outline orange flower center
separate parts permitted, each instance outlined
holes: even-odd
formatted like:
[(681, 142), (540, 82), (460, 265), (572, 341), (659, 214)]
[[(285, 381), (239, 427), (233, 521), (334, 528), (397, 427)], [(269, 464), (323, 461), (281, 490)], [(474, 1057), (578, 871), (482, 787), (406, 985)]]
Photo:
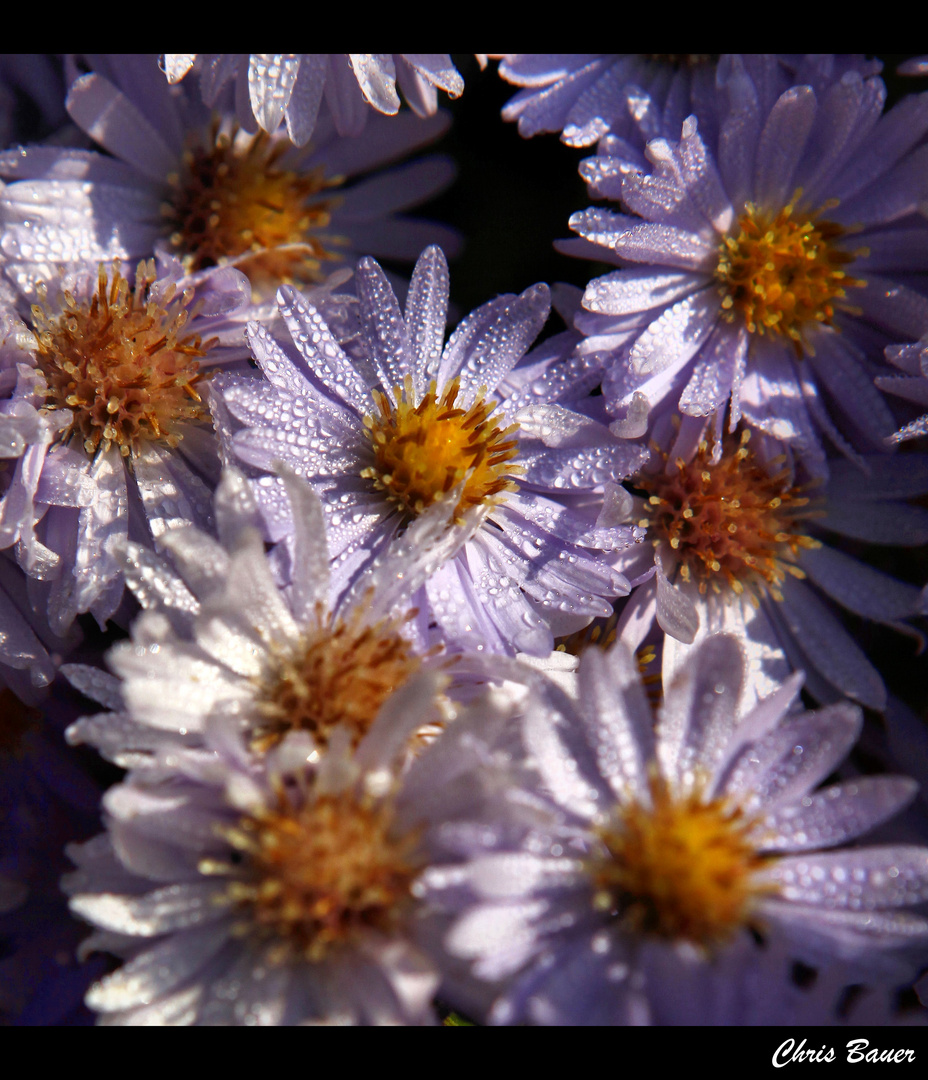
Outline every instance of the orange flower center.
[(89, 456), (117, 445), (123, 457), (139, 451), (141, 443), (153, 439), (175, 447), (182, 438), (175, 425), (202, 419), (206, 413), (196, 386), (204, 377), (197, 362), (215, 343), (216, 338), (203, 343), (198, 335), (183, 335), (192, 292), (175, 299), (172, 285), (157, 303), (150, 296), (150, 287), (155, 279), (154, 262), (139, 264), (133, 291), (115, 262), (111, 282), (103, 265), (99, 266), (98, 287), (89, 303), (79, 304), (70, 292), (63, 293), (64, 311), (53, 315), (38, 303), (32, 309), (37, 364), (46, 379), (46, 410), (69, 409), (73, 420), (62, 436), (64, 440), (78, 439)]
[[(835, 243), (849, 231), (841, 225), (818, 217), (820, 211), (809, 214), (796, 213), (796, 202), (802, 193), (798, 190), (790, 203), (773, 216), (748, 202), (738, 222), (739, 233), (723, 238), (715, 275), (721, 286), (723, 315), (730, 321), (741, 317), (750, 333), (784, 336), (791, 341), (798, 358), (814, 352), (807, 339), (807, 329), (816, 324), (832, 325), (836, 306), (853, 311), (845, 301), (848, 288), (864, 287), (866, 282), (846, 274), (846, 266), (865, 250), (849, 253)], [(836, 203), (829, 203), (823, 209), (833, 208)]]
[(258, 708), (261, 718), (253, 734), (252, 746), (261, 753), (276, 744), (291, 730), (309, 731), (320, 747), (325, 747), (334, 728), (341, 724), (351, 732), (353, 745), (357, 746), (369, 729), (387, 698), (419, 670), (422, 658), (411, 651), (411, 645), (399, 632), (398, 624), (392, 620), (384, 620), (372, 626), (361, 625), (361, 614), (357, 611), (348, 623), (337, 619), (333, 625), (319, 616), (319, 630), (309, 633), (296, 654), (280, 657), (273, 674), (262, 682), (258, 697)]
[(727, 439), (720, 461), (713, 463), (708, 445), (703, 442), (689, 464), (678, 458), (673, 471), (639, 476), (634, 483), (650, 493), (640, 525), (651, 530), (655, 543), (667, 542), (679, 560), (682, 579), (696, 581), (702, 594), (728, 586), (740, 595), (747, 586), (761, 585), (777, 599), (783, 598), (778, 588), (788, 574), (801, 579), (806, 575), (795, 563), (801, 550), (819, 545), (800, 528), (799, 519), (813, 515), (807, 508), (811, 500), (799, 489), (788, 487), (789, 472), (786, 468), (772, 474), (756, 463), (748, 446), (750, 431), (744, 430), (739, 441)]
[(273, 291), (281, 282), (301, 284), (324, 279), (323, 263), (341, 257), (325, 245), (339, 241), (317, 235), (328, 226), (335, 199), (321, 194), (341, 182), (341, 178), (326, 178), (320, 167), (301, 175), (280, 165), (280, 159), (290, 147), (286, 139), (274, 139), (263, 131), (251, 137), (240, 131), (226, 132), (215, 121), (210, 140), (185, 151), (182, 171), (167, 177), (171, 192), (162, 210), (170, 230), (170, 242), (190, 272), (233, 261), (248, 276), (257, 291)]
[(417, 835), (394, 836), (392, 804), (355, 797), (351, 792), (313, 798), (310, 791), (306, 805), (295, 809), (285, 792), (280, 794), (278, 807), (243, 816), (237, 825), (221, 832), (239, 856), (228, 864), (203, 859), (200, 866), (201, 873), (231, 877), (224, 899), (243, 915), (234, 932), (269, 939), (268, 962), (321, 961), (334, 949), (355, 943), (368, 932), (391, 933), (412, 904), (410, 886), (420, 867)]
[(458, 517), (473, 506), (500, 503), (505, 492), (515, 490), (516, 484), (511, 478), (523, 470), (512, 462), (518, 452), (517, 423), (501, 429), (492, 415), (496, 405), (486, 403), (482, 392), (468, 409), (456, 405), (460, 382), (454, 380), (439, 397), (435, 382), (419, 403), (415, 402), (411, 377), (407, 377), (404, 389), (394, 388), (395, 405), (382, 391), (373, 391), (378, 414), (364, 419), (374, 452), (375, 465), (361, 472), (411, 517), (418, 515), (463, 482), (464, 487), (455, 512)]
[(752, 875), (766, 863), (746, 837), (755, 823), (721, 800), (702, 801), (698, 792), (682, 797), (672, 795), (664, 781), (654, 775), (651, 782), (651, 807), (636, 803), (615, 808), (608, 822), (595, 830), (602, 849), (588, 861), (588, 871), (594, 888), (593, 903), (597, 909), (613, 912), (629, 931), (689, 942), (705, 948), (721, 942), (750, 920), (751, 900), (760, 890), (752, 882)]

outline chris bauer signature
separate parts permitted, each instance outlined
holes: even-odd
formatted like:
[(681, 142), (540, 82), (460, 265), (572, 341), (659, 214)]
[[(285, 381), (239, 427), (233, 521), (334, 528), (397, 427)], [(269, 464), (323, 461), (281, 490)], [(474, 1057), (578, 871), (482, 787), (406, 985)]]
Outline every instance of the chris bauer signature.
[[(882, 1049), (871, 1047), (868, 1040), (864, 1038), (850, 1040), (846, 1045), (846, 1061), (850, 1063), (894, 1063), (911, 1062), (915, 1060), (915, 1051), (910, 1049)], [(835, 1048), (823, 1045), (820, 1049), (806, 1048), (806, 1038), (797, 1045), (793, 1038), (784, 1041), (773, 1054), (772, 1061), (773, 1066), (778, 1068), (797, 1062), (831, 1062), (836, 1060)]]

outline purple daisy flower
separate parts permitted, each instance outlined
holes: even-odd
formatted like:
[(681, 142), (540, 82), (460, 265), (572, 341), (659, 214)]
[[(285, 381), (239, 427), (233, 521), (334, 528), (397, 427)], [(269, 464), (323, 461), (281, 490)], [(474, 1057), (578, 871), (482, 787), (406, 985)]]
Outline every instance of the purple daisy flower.
[[(436, 506), (382, 552), (343, 595), (332, 588), (325, 523), (318, 499), (310, 487), (291, 475), (281, 479), (290, 505), (292, 556), (287, 589), (276, 585), (274, 571), (283, 551), (265, 557), (257, 504), (244, 476), (228, 468), (217, 490), (214, 508), (219, 540), (193, 527), (174, 529), (161, 538), (173, 564), (139, 544), (126, 545), (126, 580), (145, 611), (133, 624), (131, 640), (115, 645), (106, 659), (116, 678), (94, 667), (67, 664), (62, 670), (76, 688), (115, 711), (81, 719), (67, 731), (72, 742), (89, 742), (121, 767), (147, 767), (158, 749), (177, 743), (200, 746), (210, 723), (221, 717), (237, 726), (253, 753), (265, 753), (291, 731), (307, 732), (321, 751), (339, 727), (357, 746), (393, 693), (407, 687), (418, 674), (439, 668), (451, 678), (455, 665), (425, 641), (427, 632), (409, 602), (423, 581), (453, 552), (458, 539), (448, 529), (448, 507)], [(443, 695), (420, 703), (422, 739), (434, 735), (454, 710)]]
[[(928, 333), (919, 342), (886, 347), (886, 360), (905, 374), (878, 376), (875, 380), (877, 387), (922, 407), (928, 406)], [(928, 434), (928, 413), (907, 423), (889, 437), (895, 444)]]
[(520, 135), (527, 138), (543, 132), (561, 132), (561, 140), (571, 146), (589, 147), (608, 134), (635, 144), (677, 130), (691, 112), (712, 112), (715, 100), (715, 55), (577, 54), (507, 54), (501, 57), (498, 73), (507, 82), (523, 87), (501, 111), (504, 121), (517, 121)]
[(343, 580), (434, 503), (452, 497), (460, 551), (432, 575), (416, 604), (449, 645), (474, 651), (550, 653), (554, 634), (571, 631), (612, 610), (606, 599), (626, 593), (628, 582), (612, 568), (615, 552), (636, 541), (636, 530), (613, 521), (615, 485), (641, 461), (644, 447), (615, 437), (604, 425), (554, 402), (563, 391), (563, 379), (574, 367), (550, 365), (549, 376), (513, 393), (506, 380), (544, 324), (549, 310), (548, 288), (539, 284), (519, 296), (503, 295), (468, 315), (443, 347), (449, 288), (447, 265), (440, 248), (429, 248), (416, 265), (404, 314), (378, 263), (366, 258), (357, 267), (360, 336), (343, 351), (312, 304), (290, 287), (280, 289), (278, 305), (296, 349), (279, 342), (259, 324), (248, 327), (253, 352), (269, 382), (224, 378), (213, 405), (224, 452), (253, 467), (254, 488), (273, 541), (288, 540), (293, 528), (281, 481), (273, 474), (279, 462), (311, 482), (322, 497), (333, 559)]
[(320, 282), (330, 271), (349, 264), (361, 253), (413, 259), (427, 242), (457, 243), (455, 233), (444, 227), (400, 216), (402, 211), (434, 195), (451, 181), (454, 168), (440, 156), (416, 161), (385, 174), (354, 179), (435, 139), (447, 126), (447, 117), (438, 115), (425, 120), (409, 115), (391, 122), (375, 116), (364, 141), (340, 139), (330, 118), (319, 121), (313, 143), (300, 151), (283, 134), (249, 134), (229, 115), (214, 115), (184, 87), (169, 87), (152, 58), (94, 57), (98, 69), (75, 79), (66, 98), (69, 115), (107, 154), (42, 146), (19, 148), (0, 154), (0, 173), (10, 180), (0, 201), (3, 255), (26, 275), (50, 264), (145, 258), (162, 251), (180, 258), (189, 274), (228, 264), (244, 270), (257, 292), (272, 295), (280, 281)]
[[(927, 591), (892, 577), (839, 549), (846, 540), (915, 547), (928, 543), (928, 511), (905, 501), (928, 492), (928, 458), (922, 455), (864, 457), (856, 464), (843, 459), (831, 462), (827, 483), (808, 482), (801, 468), (790, 467), (781, 444), (745, 429), (739, 435), (719, 436), (718, 454), (705, 437), (705, 425), (686, 417), (676, 429), (668, 422), (654, 440), (652, 463), (630, 482), (645, 497), (637, 502), (638, 525), (646, 528), (654, 549), (653, 578), (638, 588), (620, 618), (618, 632), (630, 647), (637, 648), (654, 619), (668, 635), (663, 652), (664, 671), (672, 673), (683, 662), (693, 643), (720, 631), (736, 633), (750, 657), (754, 695), (768, 694), (792, 670), (805, 670), (807, 690), (820, 702), (848, 696), (877, 711), (886, 705), (886, 691), (879, 673), (839, 619), (835, 606), (921, 639), (911, 622), (928, 613)], [(625, 568), (628, 576), (644, 577), (644, 560)]]
[(179, 83), (196, 64), (204, 101), (214, 108), (225, 94), (234, 97), (240, 121), (250, 130), (255, 121), (266, 132), (273, 135), (284, 121), (291, 141), (303, 147), (313, 134), (324, 97), (340, 135), (357, 136), (364, 131), (371, 110), (390, 116), (398, 114), (400, 103), (397, 85), (414, 112), (421, 117), (433, 116), (437, 110), (437, 88), (457, 99), (463, 91), (465, 84), (447, 54), (200, 54), (164, 54), (164, 71), (170, 83)]
[(6, 458), (15, 459), (15, 468), (4, 477), (0, 507), (0, 547), (15, 545), (16, 557), (27, 573), (43, 582), (33, 591), (42, 595), (53, 634), (63, 635), (78, 613), (91, 611), (102, 625), (113, 615), (123, 595), (123, 577), (110, 543), (120, 536), (151, 543), (177, 523), (210, 523), (210, 486), (220, 467), (203, 392), (210, 365), (244, 359), (243, 323), (254, 311), (248, 279), (231, 267), (202, 276), (195, 284), (184, 278), (178, 260), (168, 260), (157, 277), (153, 263), (141, 263), (131, 287), (118, 264), (75, 270), (47, 288), (41, 281), (35, 291), (37, 301), (21, 323), (9, 307), (3, 314), (5, 333), (0, 354), (4, 398), (0, 404), (0, 430)]
[[(666, 690), (656, 725), (633, 658), (620, 642), (607, 652), (591, 648), (581, 656), (577, 704), (539, 676), (523, 708), (524, 753), (538, 774), (498, 797), (484, 815), (499, 822), (484, 841), (476, 830), (468, 849), (462, 830), (455, 830), (450, 865), (425, 872), (429, 900), (457, 916), (444, 944), (449, 952), (470, 963), (472, 981), (487, 980), (497, 994), (488, 1019), (496, 1023), (592, 1024), (777, 1022), (787, 987), (777, 986), (771, 975), (787, 976), (789, 958), (828, 971), (837, 963), (863, 983), (890, 985), (911, 977), (928, 949), (928, 919), (900, 909), (928, 900), (928, 848), (908, 845), (839, 848), (895, 814), (914, 795), (916, 783), (903, 777), (866, 777), (816, 790), (854, 744), (862, 725), (859, 709), (843, 703), (814, 712), (790, 712), (802, 679), (798, 674), (745, 715), (738, 708), (747, 671), (738, 640), (721, 634), (703, 643)], [(506, 808), (534, 804), (539, 813), (534, 827), (504, 827)]]
[[(507, 54), (500, 57), (499, 75), (507, 81), (524, 88), (503, 108), (503, 119), (517, 122), (523, 138), (542, 132), (561, 132), (561, 140), (571, 146), (586, 147), (608, 138), (609, 151), (601, 145), (597, 153), (620, 152), (643, 165), (639, 152), (650, 139), (675, 137), (687, 115), (696, 114), (704, 137), (714, 142), (720, 108), (715, 74), (719, 58), (714, 54)], [(777, 94), (796, 83), (808, 83), (818, 90), (839, 78), (847, 70), (855, 70), (865, 77), (880, 73), (881, 63), (859, 57), (754, 54), (742, 58), (756, 82), (768, 92), (778, 86)]]
[(921, 275), (928, 267), (928, 227), (918, 211), (925, 194), (923, 137), (928, 129), (928, 98), (912, 96), (881, 116), (886, 91), (880, 79), (851, 70), (822, 88), (796, 84), (774, 98), (737, 56), (720, 64), (718, 79), (727, 106), (720, 113), (717, 142), (704, 139), (694, 116), (685, 121), (679, 141), (653, 140), (646, 150), (654, 171), (621, 170), (611, 193), (639, 218), (595, 208), (572, 217), (571, 226), (621, 268), (589, 284), (583, 302), (589, 313), (578, 326), (590, 339), (584, 348), (594, 352), (612, 351), (603, 389), (609, 409), (620, 409), (638, 390), (653, 404), (665, 399), (686, 415), (704, 417), (729, 406), (732, 431), (741, 419), (804, 452), (816, 452), (821, 433), (844, 450), (849, 445), (882, 449), (896, 426), (887, 404), (873, 384), (875, 346), (922, 335), (928, 327), (928, 304)]

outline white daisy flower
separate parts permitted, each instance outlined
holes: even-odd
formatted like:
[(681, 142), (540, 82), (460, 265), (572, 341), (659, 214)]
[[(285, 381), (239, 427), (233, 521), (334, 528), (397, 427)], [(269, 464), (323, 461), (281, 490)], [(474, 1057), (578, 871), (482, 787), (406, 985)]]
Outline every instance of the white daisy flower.
[[(78, 689), (116, 711), (81, 719), (68, 730), (72, 742), (88, 741), (125, 768), (147, 766), (157, 748), (178, 742), (199, 745), (212, 718), (233, 718), (253, 751), (263, 754), (292, 730), (306, 732), (323, 749), (336, 728), (347, 730), (356, 746), (391, 696), (421, 671), (447, 664), (429, 644), (409, 598), (460, 541), (448, 527), (448, 508), (437, 506), (376, 558), (348, 592), (339, 593), (330, 586), (329, 554), (322, 510), (311, 489), (295, 478), (284, 477), (293, 520), (293, 557), (286, 589), (277, 585), (272, 566), (282, 553), (267, 555), (256, 527), (259, 512), (246, 479), (233, 470), (225, 471), (214, 505), (219, 541), (193, 527), (173, 530), (162, 539), (174, 565), (141, 545), (125, 544), (126, 577), (145, 611), (132, 626), (132, 639), (114, 646), (107, 658), (115, 676), (87, 666), (67, 665), (62, 669)], [(448, 717), (438, 699), (421, 705), (423, 736)]]
[(74, 912), (98, 927), (81, 951), (105, 950), (126, 960), (123, 966), (92, 986), (85, 999), (104, 1025), (287, 1025), (313, 1023), (418, 1024), (435, 1022), (431, 1001), (440, 981), (437, 969), (417, 940), (420, 909), (415, 882), (428, 858), (416, 809), (405, 802), (398, 777), (404, 746), (419, 720), (418, 699), (433, 696), (441, 676), (430, 672), (396, 696), (353, 753), (349, 729), (342, 728), (322, 753), (307, 732), (292, 734), (265, 756), (255, 757), (229, 725), (218, 719), (207, 733), (205, 751), (171, 749), (162, 759), (169, 775), (153, 770), (138, 771), (103, 797), (107, 834), (67, 850), (79, 868), (63, 880)]

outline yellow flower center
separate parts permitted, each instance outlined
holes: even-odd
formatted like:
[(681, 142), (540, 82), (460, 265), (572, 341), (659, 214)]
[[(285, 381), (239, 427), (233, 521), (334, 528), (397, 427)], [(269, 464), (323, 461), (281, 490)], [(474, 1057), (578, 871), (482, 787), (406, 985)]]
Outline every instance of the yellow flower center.
[(747, 444), (751, 433), (745, 429), (738, 442), (728, 438), (719, 463), (712, 463), (708, 444), (702, 443), (690, 463), (677, 458), (674, 471), (651, 475), (639, 475), (634, 484), (650, 493), (640, 525), (651, 530), (655, 544), (667, 541), (679, 560), (681, 578), (698, 582), (699, 592), (705, 595), (710, 587), (717, 593), (726, 585), (739, 594), (748, 586), (760, 586), (777, 599), (783, 599), (778, 587), (788, 574), (800, 579), (806, 576), (796, 562), (801, 549), (818, 547), (820, 543), (806, 534), (797, 521), (814, 515), (806, 508), (811, 501), (800, 489), (787, 487), (789, 470), (770, 473), (756, 463)]
[(454, 380), (439, 397), (435, 381), (420, 402), (416, 402), (411, 378), (407, 376), (404, 389), (394, 388), (395, 405), (381, 390), (373, 393), (378, 415), (364, 417), (376, 463), (362, 472), (410, 517), (417, 516), (464, 481), (464, 487), (455, 511), (458, 520), (469, 507), (499, 503), (506, 492), (517, 488), (512, 478), (524, 470), (511, 462), (518, 454), (517, 423), (501, 429), (492, 415), (496, 406), (485, 401), (483, 390), (468, 409), (456, 405), (460, 382)]
[(182, 171), (167, 177), (171, 192), (162, 210), (171, 232), (170, 241), (190, 273), (234, 260), (258, 291), (274, 290), (282, 282), (306, 283), (324, 279), (323, 262), (339, 258), (316, 232), (327, 227), (336, 199), (320, 197), (322, 192), (341, 183), (341, 178), (326, 178), (321, 167), (302, 174), (283, 168), (278, 162), (290, 147), (286, 139), (273, 139), (263, 131), (251, 137), (240, 131), (225, 132), (214, 122), (211, 139), (184, 152)]
[(651, 782), (652, 807), (636, 804), (616, 808), (607, 823), (595, 830), (602, 849), (587, 862), (593, 889), (594, 907), (614, 913), (626, 930), (672, 940), (684, 940), (701, 947), (709, 947), (722, 942), (750, 920), (752, 899), (761, 891), (751, 878), (766, 862), (746, 837), (755, 823), (720, 799), (703, 802), (698, 792), (675, 798), (663, 780), (655, 776)]
[(392, 620), (384, 620), (372, 626), (362, 625), (360, 612), (356, 609), (349, 622), (324, 620), (320, 611), (318, 617), (319, 629), (308, 634), (301, 647), (292, 655), (279, 657), (272, 675), (262, 681), (258, 696), (258, 710), (261, 718), (252, 736), (252, 746), (261, 753), (279, 742), (289, 731), (309, 731), (320, 747), (325, 747), (334, 728), (340, 725), (349, 729), (355, 747), (367, 732), (387, 698), (419, 670), (422, 658), (411, 651), (411, 644), (398, 632), (398, 624)]
[(273, 963), (302, 960), (316, 962), (325, 958), (332, 949), (355, 943), (368, 932), (391, 933), (411, 906), (410, 886), (420, 867), (417, 833), (394, 836), (392, 805), (344, 793), (313, 798), (311, 791), (304, 806), (297, 809), (281, 791), (278, 807), (244, 816), (236, 826), (221, 831), (238, 855), (238, 862), (201, 861), (201, 873), (230, 877), (225, 900), (239, 909), (242, 917), (234, 933), (269, 939), (268, 960)]
[[(795, 204), (802, 192), (796, 191), (791, 202), (774, 216), (748, 202), (738, 222), (739, 234), (726, 236), (720, 246), (716, 277), (720, 284), (723, 314), (730, 322), (741, 317), (750, 333), (789, 337), (798, 358), (814, 352), (806, 337), (809, 327), (816, 324), (832, 325), (836, 306), (855, 312), (845, 301), (847, 288), (865, 287), (866, 281), (849, 276), (844, 268), (865, 250), (849, 253), (835, 243), (849, 231), (841, 225), (818, 217), (819, 212), (797, 213)], [(828, 203), (821, 210), (832, 208), (836, 203)]]
[(158, 302), (150, 298), (150, 287), (155, 279), (154, 262), (139, 264), (133, 291), (115, 262), (111, 282), (103, 265), (99, 266), (98, 287), (89, 303), (79, 304), (70, 292), (63, 293), (64, 311), (53, 315), (38, 303), (32, 309), (37, 364), (46, 379), (46, 410), (69, 409), (73, 418), (62, 439), (78, 439), (89, 456), (116, 445), (124, 457), (137, 452), (144, 441), (159, 440), (173, 447), (182, 439), (174, 425), (202, 419), (206, 413), (195, 385), (204, 378), (197, 361), (215, 344), (216, 338), (203, 343), (198, 335), (181, 336), (189, 315), (190, 292), (174, 300), (174, 286), (170, 286)]

